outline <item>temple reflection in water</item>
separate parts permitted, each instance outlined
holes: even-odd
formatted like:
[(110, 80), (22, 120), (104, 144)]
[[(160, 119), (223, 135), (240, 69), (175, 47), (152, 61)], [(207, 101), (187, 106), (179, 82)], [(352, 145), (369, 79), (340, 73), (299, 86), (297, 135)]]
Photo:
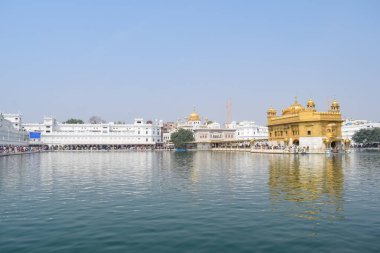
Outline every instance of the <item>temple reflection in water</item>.
[(269, 179), (268, 184), (271, 197), (272, 207), (275, 209), (287, 210), (292, 215), (303, 218), (310, 219), (342, 219), (340, 214), (343, 208), (343, 201), (342, 201), (344, 177), (342, 167), (343, 160), (345, 156), (332, 156), (328, 157), (316, 155), (314, 156), (283, 156), (273, 155), (269, 160)]

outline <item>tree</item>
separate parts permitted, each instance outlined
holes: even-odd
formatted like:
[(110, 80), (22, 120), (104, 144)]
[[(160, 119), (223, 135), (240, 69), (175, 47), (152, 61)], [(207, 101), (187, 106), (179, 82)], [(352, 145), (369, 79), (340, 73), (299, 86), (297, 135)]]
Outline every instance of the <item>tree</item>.
[(84, 124), (84, 121), (80, 119), (71, 118), (69, 119), (65, 122), (63, 123), (70, 124)]
[(105, 123), (105, 121), (98, 116), (92, 116), (91, 118), (90, 116), (89, 122), (92, 124), (96, 124)]
[(186, 148), (186, 143), (194, 141), (193, 131), (183, 129), (179, 129), (178, 131), (171, 134), (171, 140), (176, 148)]
[(355, 133), (352, 138), (356, 143), (370, 144), (373, 143), (380, 143), (380, 128), (372, 128), (370, 129), (362, 129)]

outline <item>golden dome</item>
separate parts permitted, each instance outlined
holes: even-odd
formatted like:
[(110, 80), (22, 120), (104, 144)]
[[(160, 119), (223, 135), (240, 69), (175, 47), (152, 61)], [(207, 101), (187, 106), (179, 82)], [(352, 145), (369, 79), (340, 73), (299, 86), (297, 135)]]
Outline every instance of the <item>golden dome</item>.
[(315, 102), (311, 99), (309, 99), (307, 103), (307, 107), (310, 108), (314, 108), (315, 106)]
[(296, 98), (294, 103), (286, 109), (283, 110), (283, 115), (294, 114), (296, 114), (305, 109), (302, 105), (298, 103), (297, 98)]
[(200, 121), (200, 117), (196, 112), (193, 112), (193, 114), (192, 112), (188, 118), (188, 121)]

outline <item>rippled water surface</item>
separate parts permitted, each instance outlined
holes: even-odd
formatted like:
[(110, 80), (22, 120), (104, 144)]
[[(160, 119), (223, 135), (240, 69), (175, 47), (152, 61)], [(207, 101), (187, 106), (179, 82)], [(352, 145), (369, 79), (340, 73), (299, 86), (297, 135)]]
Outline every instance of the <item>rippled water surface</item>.
[(200, 152), (178, 153), (163, 152), (87, 153), (61, 152), (4, 157), (0, 157), (0, 252), (210, 252), (380, 252), (380, 152), (365, 152), (334, 156), (314, 155), (295, 156), (287, 155), (264, 155), (246, 153)]

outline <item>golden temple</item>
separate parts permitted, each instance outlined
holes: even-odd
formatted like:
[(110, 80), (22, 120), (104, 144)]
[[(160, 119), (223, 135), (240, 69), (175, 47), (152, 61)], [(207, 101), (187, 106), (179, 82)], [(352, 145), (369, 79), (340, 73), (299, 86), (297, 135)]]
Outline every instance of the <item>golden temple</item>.
[(344, 144), (348, 144), (343, 141), (341, 129), (343, 120), (341, 115), (339, 103), (334, 99), (328, 111), (324, 112), (316, 111), (315, 102), (311, 99), (308, 100), (305, 107), (298, 102), (296, 97), (294, 103), (287, 108), (282, 110), (282, 115), (278, 117), (276, 109), (270, 108), (267, 112), (267, 119), (269, 134), (269, 140), (270, 142), (286, 146), (298, 146), (313, 150), (317, 150), (322, 151), (328, 149), (338, 150), (344, 148)]

